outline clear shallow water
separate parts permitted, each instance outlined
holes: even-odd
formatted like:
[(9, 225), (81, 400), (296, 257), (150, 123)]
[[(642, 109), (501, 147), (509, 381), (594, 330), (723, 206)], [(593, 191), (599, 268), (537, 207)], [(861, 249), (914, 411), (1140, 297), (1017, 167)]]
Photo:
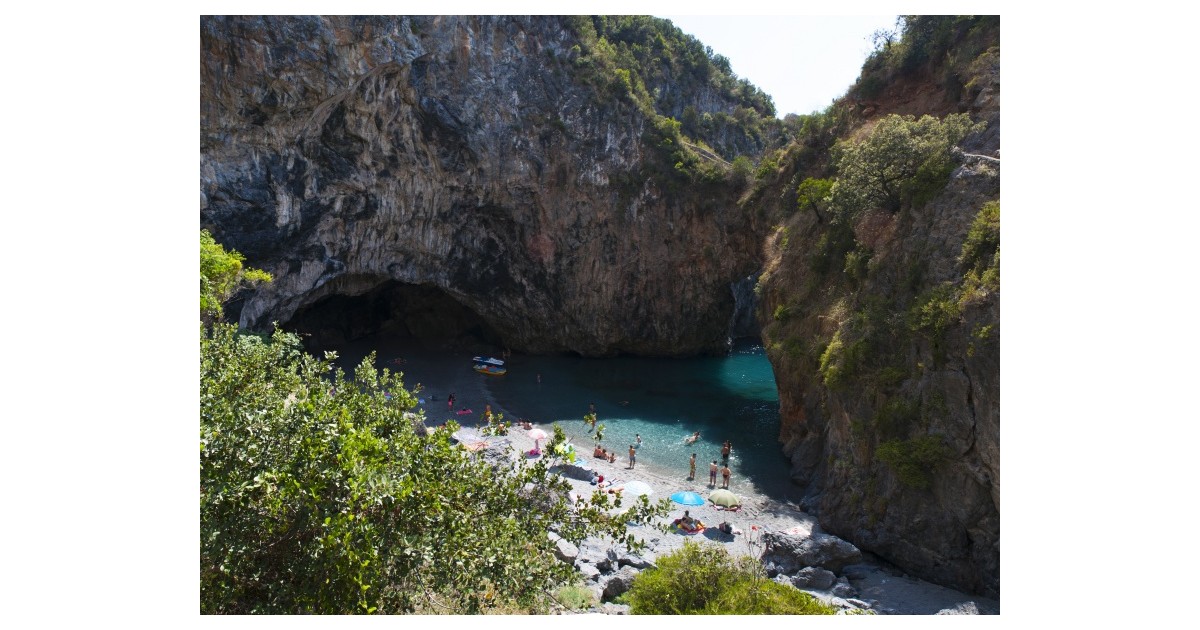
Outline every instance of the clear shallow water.
[[(467, 426), (475, 423), (486, 401), (472, 400), (464, 382), (482, 381), (493, 401), (516, 418), (524, 418), (547, 427), (556, 421), (577, 444), (590, 450), (593, 441), (582, 419), (594, 402), (599, 424), (605, 425), (603, 446), (618, 453), (619, 462), (627, 462), (628, 447), (639, 433), (644, 443), (638, 451), (638, 467), (647, 466), (686, 482), (689, 454), (697, 453), (697, 483), (706, 486), (709, 462), (720, 461), (721, 442), (731, 440), (731, 488), (736, 492), (752, 491), (781, 499), (799, 500), (798, 490), (789, 481), (790, 466), (777, 441), (779, 429), (778, 398), (773, 372), (761, 345), (739, 341), (728, 356), (679, 359), (631, 358), (591, 359), (563, 356), (511, 356), (507, 362), (508, 374), (502, 377), (478, 375), (471, 370), (469, 357), (490, 352), (483, 348), (452, 348), (378, 336), (338, 348), (339, 364), (349, 373), (369, 351), (377, 351), (376, 367), (398, 369), (391, 359), (402, 356), (405, 386), (422, 385), (428, 419), (435, 425), (450, 417)], [(456, 391), (457, 409), (472, 408), (473, 415), (447, 414), (445, 400), (449, 391)], [(701, 438), (691, 447), (682, 440), (698, 430)]]
[[(730, 440), (734, 449), (730, 460), (732, 490), (751, 485), (758, 492), (786, 499), (794, 492), (788, 480), (790, 468), (777, 440), (779, 428), (778, 399), (773, 372), (761, 345), (741, 343), (726, 357), (677, 359), (619, 358), (607, 359), (513, 356), (508, 363), (509, 375), (488, 380), (489, 391), (501, 406), (529, 420), (545, 424), (558, 422), (577, 444), (590, 446), (593, 442), (582, 419), (594, 402), (599, 424), (605, 425), (603, 446), (617, 451), (621, 461), (626, 461), (628, 448), (639, 433), (644, 443), (638, 450), (638, 466), (649, 465), (685, 480), (690, 453), (697, 453), (697, 480), (706, 484), (710, 461), (721, 463), (720, 451), (723, 440)], [(684, 444), (684, 438), (699, 430), (702, 437), (692, 446)]]

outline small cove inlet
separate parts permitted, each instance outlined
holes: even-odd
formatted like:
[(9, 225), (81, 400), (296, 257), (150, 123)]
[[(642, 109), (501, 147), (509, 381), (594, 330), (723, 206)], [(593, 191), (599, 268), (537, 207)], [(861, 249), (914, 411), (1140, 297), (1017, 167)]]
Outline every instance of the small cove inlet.
[[(593, 404), (604, 435), (602, 446), (617, 452), (620, 462), (626, 462), (628, 449), (641, 436), (637, 465), (683, 481), (687, 477), (689, 456), (697, 453), (697, 481), (706, 482), (710, 462), (722, 463), (721, 446), (726, 439), (732, 443), (732, 489), (737, 492), (762, 494), (780, 500), (799, 501), (799, 488), (790, 483), (790, 465), (777, 440), (779, 429), (779, 402), (773, 371), (761, 345), (751, 338), (737, 341), (727, 356), (671, 359), (626, 357), (600, 359), (565, 356), (510, 355), (505, 361), (506, 375), (497, 378), (473, 372), (471, 358), (487, 350), (438, 346), (425, 341), (377, 335), (340, 346), (338, 364), (349, 372), (371, 351), (377, 352), (376, 367), (402, 371), (407, 388), (421, 384), (427, 419), (432, 426), (450, 419), (472, 427), (488, 402), (508, 411), (508, 420), (527, 419), (547, 429), (557, 422), (578, 446), (590, 453), (594, 441), (583, 418)], [(473, 413), (464, 416), (448, 411), (446, 396), (456, 392), (456, 411), (469, 407)], [(691, 446), (683, 439), (699, 430), (702, 437)], [(472, 396), (472, 390), (487, 392), (485, 397)]]

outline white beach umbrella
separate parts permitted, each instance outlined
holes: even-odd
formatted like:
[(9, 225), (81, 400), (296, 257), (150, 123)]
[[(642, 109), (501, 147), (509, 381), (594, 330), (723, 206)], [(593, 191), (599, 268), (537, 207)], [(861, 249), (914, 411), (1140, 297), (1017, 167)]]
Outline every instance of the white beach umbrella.
[(648, 484), (644, 482), (635, 480), (624, 484), (623, 492), (631, 496), (649, 495), (653, 494), (653, 488)]

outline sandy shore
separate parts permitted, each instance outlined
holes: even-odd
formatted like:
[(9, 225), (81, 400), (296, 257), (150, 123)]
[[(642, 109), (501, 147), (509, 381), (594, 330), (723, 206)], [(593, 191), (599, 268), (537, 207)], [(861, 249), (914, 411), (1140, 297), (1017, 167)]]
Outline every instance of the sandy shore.
[[(742, 508), (735, 512), (719, 510), (710, 503), (700, 506), (685, 506), (673, 503), (668, 522), (682, 516), (685, 510), (711, 528), (702, 534), (686, 536), (641, 526), (631, 528), (632, 534), (649, 543), (653, 554), (660, 555), (682, 546), (685, 540), (723, 546), (732, 554), (761, 555), (761, 545), (750, 545), (753, 528), (807, 535), (823, 533), (815, 519), (793, 504), (782, 502), (754, 492), (734, 479), (729, 488), (742, 499)], [(859, 599), (871, 604), (872, 609), (893, 614), (934, 614), (941, 610), (972, 606), (982, 614), (999, 614), (999, 600), (969, 595), (909, 577), (898, 571), (868, 562), (868, 568), (852, 584), (859, 592)], [(463, 369), (435, 387), (427, 387), (419, 394), (426, 399), (427, 425), (439, 424), (449, 416), (467, 428), (477, 426), (480, 415), (489, 404), (494, 413), (502, 413), (507, 422), (520, 419), (520, 409), (502, 409), (487, 391), (485, 376)], [(708, 485), (708, 471), (706, 462), (698, 462), (696, 479), (690, 482), (677, 474), (641, 464), (630, 470), (627, 456), (621, 455), (614, 464), (591, 456), (585, 458), (586, 465), (617, 485), (635, 480), (649, 484), (653, 490), (651, 500), (665, 499), (677, 491), (692, 490), (707, 498), (714, 487)], [(522, 453), (534, 447), (534, 441), (519, 426), (507, 436), (516, 452)], [(746, 533), (731, 538), (716, 531), (715, 527), (724, 520)], [(587, 482), (569, 479), (577, 495), (587, 497), (597, 489)], [(471, 409), (472, 413), (460, 415), (447, 412), (446, 397), (451, 391), (456, 395), (456, 410)], [(593, 445), (576, 443), (576, 448), (591, 453)], [(552, 426), (533, 424), (552, 435)]]

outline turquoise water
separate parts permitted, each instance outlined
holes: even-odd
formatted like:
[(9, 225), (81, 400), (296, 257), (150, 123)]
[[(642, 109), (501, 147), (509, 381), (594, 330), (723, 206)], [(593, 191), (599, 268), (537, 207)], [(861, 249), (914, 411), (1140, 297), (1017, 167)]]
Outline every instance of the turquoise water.
[[(556, 421), (577, 444), (590, 448), (593, 442), (582, 419), (594, 402), (599, 424), (605, 425), (603, 446), (618, 453), (620, 463), (627, 462), (628, 447), (640, 433), (643, 443), (638, 452), (638, 467), (647, 466), (685, 481), (690, 453), (697, 452), (697, 482), (706, 486), (709, 461), (721, 462), (720, 451), (723, 440), (731, 440), (731, 487), (735, 492), (751, 490), (780, 499), (799, 499), (797, 489), (789, 483), (789, 461), (782, 455), (777, 438), (779, 430), (779, 403), (773, 372), (761, 344), (738, 342), (728, 356), (679, 359), (632, 358), (590, 359), (576, 357), (512, 355), (507, 362), (508, 374), (499, 378), (471, 372), (470, 356), (495, 353), (484, 348), (445, 348), (421, 342), (374, 337), (339, 348), (339, 363), (349, 371), (371, 350), (378, 352), (377, 366), (395, 368), (391, 358), (402, 356), (406, 387), (422, 384), (423, 406), (432, 425), (451, 417), (463, 425), (474, 425), (484, 408), (484, 400), (471, 400), (468, 389), (459, 387), (456, 409), (471, 408), (475, 413), (461, 416), (446, 412), (446, 395), (465, 379), (480, 379), (495, 402), (515, 419), (523, 418), (547, 427)], [(698, 430), (701, 438), (691, 447), (682, 440)]]
[[(488, 388), (499, 405), (529, 420), (545, 424), (558, 422), (577, 444), (592, 445), (583, 417), (594, 402), (599, 424), (605, 425), (603, 446), (617, 451), (621, 461), (627, 461), (628, 448), (639, 433), (644, 444), (638, 449), (638, 466), (649, 465), (685, 480), (690, 453), (697, 453), (697, 480), (706, 483), (710, 461), (723, 462), (720, 453), (722, 441), (730, 440), (733, 447), (730, 463), (733, 490), (752, 484), (755, 491), (786, 499), (795, 491), (788, 481), (789, 466), (777, 440), (779, 429), (779, 403), (773, 372), (761, 345), (741, 343), (726, 357), (678, 359), (618, 358), (608, 359), (511, 356), (508, 376), (488, 379)], [(694, 445), (685, 445), (684, 438), (699, 430), (702, 436)]]

